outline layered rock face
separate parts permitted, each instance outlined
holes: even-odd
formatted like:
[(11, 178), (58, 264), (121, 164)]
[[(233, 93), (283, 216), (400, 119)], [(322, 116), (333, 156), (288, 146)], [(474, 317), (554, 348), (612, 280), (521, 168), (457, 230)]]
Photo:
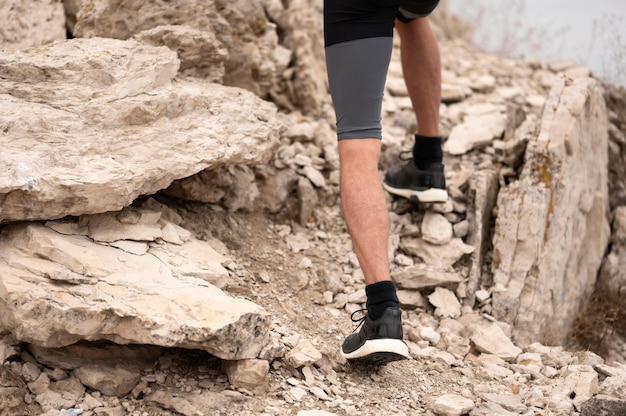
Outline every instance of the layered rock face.
[(588, 79), (564, 80), (555, 84), (546, 103), (538, 136), (529, 142), (525, 157), (525, 164), (520, 179), (500, 191), (494, 239), (493, 279), (496, 285), (493, 297), (493, 316), (513, 324), (515, 340), (523, 344), (528, 344), (539, 338), (550, 344), (562, 344), (569, 334), (577, 314), (593, 290), (610, 234), (608, 219), (608, 126), (602, 89), (596, 81)]
[(2, 106), (8, 110), (1, 115), (3, 166), (0, 182), (1, 197), (0, 222), (59, 218), (64, 216), (116, 211), (128, 205), (139, 195), (151, 194), (167, 187), (175, 180), (226, 164), (250, 164), (267, 162), (277, 141), (281, 125), (275, 117), (276, 108), (244, 90), (196, 81), (174, 80), (179, 66), (177, 55), (167, 48), (146, 46), (133, 41), (91, 38), (55, 43), (39, 49), (0, 56), (0, 73), (2, 77)]
[(62, 222), (10, 226), (3, 229), (0, 256), (2, 327), (11, 332), (20, 340), (44, 347), (64, 347), (83, 340), (93, 341), (106, 340), (121, 344), (140, 344), (201, 349), (223, 359), (234, 360), (256, 358), (267, 342), (269, 315), (258, 306), (246, 300), (232, 298), (217, 287), (225, 285), (229, 273), (221, 264), (229, 261), (206, 244), (192, 238), (187, 231), (170, 222), (161, 220), (159, 211), (144, 210), (140, 211), (125, 210), (116, 215), (83, 216), (80, 223)]
[[(276, 106), (241, 88), (208, 82), (218, 75), (212, 71), (208, 80), (178, 78), (185, 65), (197, 68), (188, 54), (179, 54), (164, 46), (151, 46), (154, 36), (165, 39), (199, 35), (188, 27), (167, 26), (160, 33), (147, 32), (131, 40), (92, 37), (53, 42), (41, 41), (37, 48), (25, 49), (7, 41), (10, 48), (0, 55), (1, 126), (0, 224), (16, 223), (2, 228), (0, 267), (2, 327), (21, 341), (55, 349), (82, 341), (106, 340), (121, 344), (140, 344), (201, 349), (226, 360), (255, 359), (268, 342), (269, 315), (262, 308), (247, 300), (233, 298), (221, 290), (227, 283), (229, 272), (223, 267), (232, 261), (216, 252), (206, 241), (197, 240), (181, 226), (178, 215), (151, 199), (129, 208), (137, 198), (169, 187), (175, 181), (204, 171), (210, 177), (224, 167), (267, 163), (284, 124), (277, 116)], [(198, 25), (210, 24), (210, 32), (199, 37), (202, 57), (213, 54), (223, 64), (228, 57), (217, 43), (208, 46), (215, 32), (234, 42), (245, 41), (249, 53), (258, 32), (247, 26), (235, 38), (228, 23), (214, 11), (205, 10)], [(245, 5), (221, 11), (251, 25), (271, 25), (265, 18), (259, 21), (260, 7)], [(109, 7), (104, 4), (70, 4), (68, 10), (98, 10)], [(235, 66), (245, 71), (260, 61), (244, 54)], [(67, 220), (30, 223), (22, 221), (56, 220), (66, 216)], [(62, 4), (54, 2), (47, 11), (51, 13)], [(88, 20), (86, 16), (77, 22), (85, 28)], [(20, 13), (21, 8), (11, 6), (12, 13)], [(64, 19), (51, 19), (52, 27)], [(209, 60), (212, 70), (221, 66)]]
[(264, 11), (263, 2), (231, 1), (189, 1), (180, 3), (168, 2), (120, 1), (99, 0), (82, 3), (77, 12), (74, 37), (99, 37), (126, 39), (135, 36), (150, 43), (157, 43), (181, 51), (182, 68), (196, 75), (214, 72), (216, 67), (223, 67), (222, 77), (225, 83), (246, 88), (260, 95), (265, 95), (276, 81), (276, 77), (284, 70), (290, 58), (289, 51), (278, 45), (275, 25), (268, 21)]

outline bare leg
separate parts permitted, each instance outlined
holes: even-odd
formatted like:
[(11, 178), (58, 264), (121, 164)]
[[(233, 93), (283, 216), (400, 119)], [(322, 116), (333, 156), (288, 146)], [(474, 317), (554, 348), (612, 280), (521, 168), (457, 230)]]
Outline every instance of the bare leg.
[(341, 140), (338, 145), (340, 160), (340, 184), (341, 202), (344, 215), (352, 240), (354, 249), (365, 277), (366, 285), (390, 279), (388, 256), (388, 246), (390, 223), (389, 216), (379, 175), (378, 166), (381, 149), (381, 139), (355, 139)]
[(445, 181), (442, 146), (442, 140), (439, 134), (439, 109), (441, 98), (441, 64), (438, 44), (427, 18), (419, 18), (406, 23), (396, 20), (396, 27), (401, 39), (401, 58), (404, 78), (417, 120), (417, 133), (414, 140), (412, 161), (402, 166), (389, 169), (385, 175), (384, 188), (392, 194), (424, 202), (445, 202), (448, 198)]
[(396, 19), (396, 27), (401, 39), (401, 59), (404, 77), (408, 92), (417, 118), (418, 132), (421, 136), (435, 137), (439, 135), (439, 107), (441, 99), (441, 62), (438, 44), (427, 18), (419, 18), (405, 24)]
[[(409, 357), (407, 345), (403, 342), (402, 317), (395, 286), (390, 277), (388, 250), (390, 221), (378, 168), (381, 151), (380, 113), (385, 80), (392, 49), (393, 18), (395, 11), (392, 2), (387, 5), (382, 2), (364, 2), (360, 0), (342, 1), (324, 0), (325, 28), (332, 29), (325, 32), (327, 68), (330, 88), (337, 116), (338, 147), (340, 159), (340, 184), (341, 204), (345, 220), (349, 230), (354, 250), (364, 274), (367, 312), (358, 331), (349, 335), (342, 344), (341, 355), (348, 360), (362, 360), (380, 364)], [(377, 22), (371, 19), (372, 13), (381, 13), (382, 20)]]

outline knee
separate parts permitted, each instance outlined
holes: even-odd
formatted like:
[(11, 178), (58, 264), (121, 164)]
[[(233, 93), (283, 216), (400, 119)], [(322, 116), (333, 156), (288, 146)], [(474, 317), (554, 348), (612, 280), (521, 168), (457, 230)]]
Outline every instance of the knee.
[(349, 169), (353, 167), (360, 170), (364, 170), (372, 169), (377, 170), (380, 157), (382, 144), (380, 139), (372, 138), (365, 138), (361, 139), (356, 139), (340, 140), (338, 143), (338, 151), (342, 168)]
[(402, 0), (398, 12), (396, 16), (398, 20), (407, 23), (417, 18), (429, 16), (433, 12), (439, 3), (439, 0)]

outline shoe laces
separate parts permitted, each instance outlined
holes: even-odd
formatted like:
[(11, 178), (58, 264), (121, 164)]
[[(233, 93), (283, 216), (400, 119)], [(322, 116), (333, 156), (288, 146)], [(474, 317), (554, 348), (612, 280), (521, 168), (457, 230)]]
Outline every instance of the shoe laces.
[(413, 159), (413, 151), (411, 150), (405, 150), (400, 152), (398, 158), (402, 161), (409, 161)]
[[(350, 319), (355, 323), (358, 323), (353, 332), (357, 332), (364, 323), (367, 316), (367, 310), (368, 309), (364, 308), (355, 311), (351, 313)], [(355, 319), (355, 315), (359, 316), (357, 315), (359, 314), (363, 315)]]

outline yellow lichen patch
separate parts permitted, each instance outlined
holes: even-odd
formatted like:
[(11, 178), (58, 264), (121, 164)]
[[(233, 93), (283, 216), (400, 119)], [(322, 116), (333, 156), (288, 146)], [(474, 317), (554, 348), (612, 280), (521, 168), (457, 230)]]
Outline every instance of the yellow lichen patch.
[(96, 54), (94, 54), (83, 57), (83, 60), (87, 61), (92, 60), (96, 60), (101, 58), (104, 56), (108, 56), (112, 55), (110, 51), (106, 50), (101, 50), (103, 51), (100, 51)]
[(550, 218), (554, 211), (554, 190), (553, 177), (554, 163), (549, 155), (541, 153), (536, 153), (530, 165), (531, 173), (531, 178), (534, 184), (538, 186), (542, 185), (549, 191), (549, 198), (545, 221), (546, 221), (544, 235), (544, 245), (547, 243), (550, 226)]
[(39, 47), (31, 48), (27, 51), (29, 56), (33, 56), (45, 54), (49, 52), (52, 48), (52, 47), (58, 43), (58, 41), (56, 42), (49, 43)]

